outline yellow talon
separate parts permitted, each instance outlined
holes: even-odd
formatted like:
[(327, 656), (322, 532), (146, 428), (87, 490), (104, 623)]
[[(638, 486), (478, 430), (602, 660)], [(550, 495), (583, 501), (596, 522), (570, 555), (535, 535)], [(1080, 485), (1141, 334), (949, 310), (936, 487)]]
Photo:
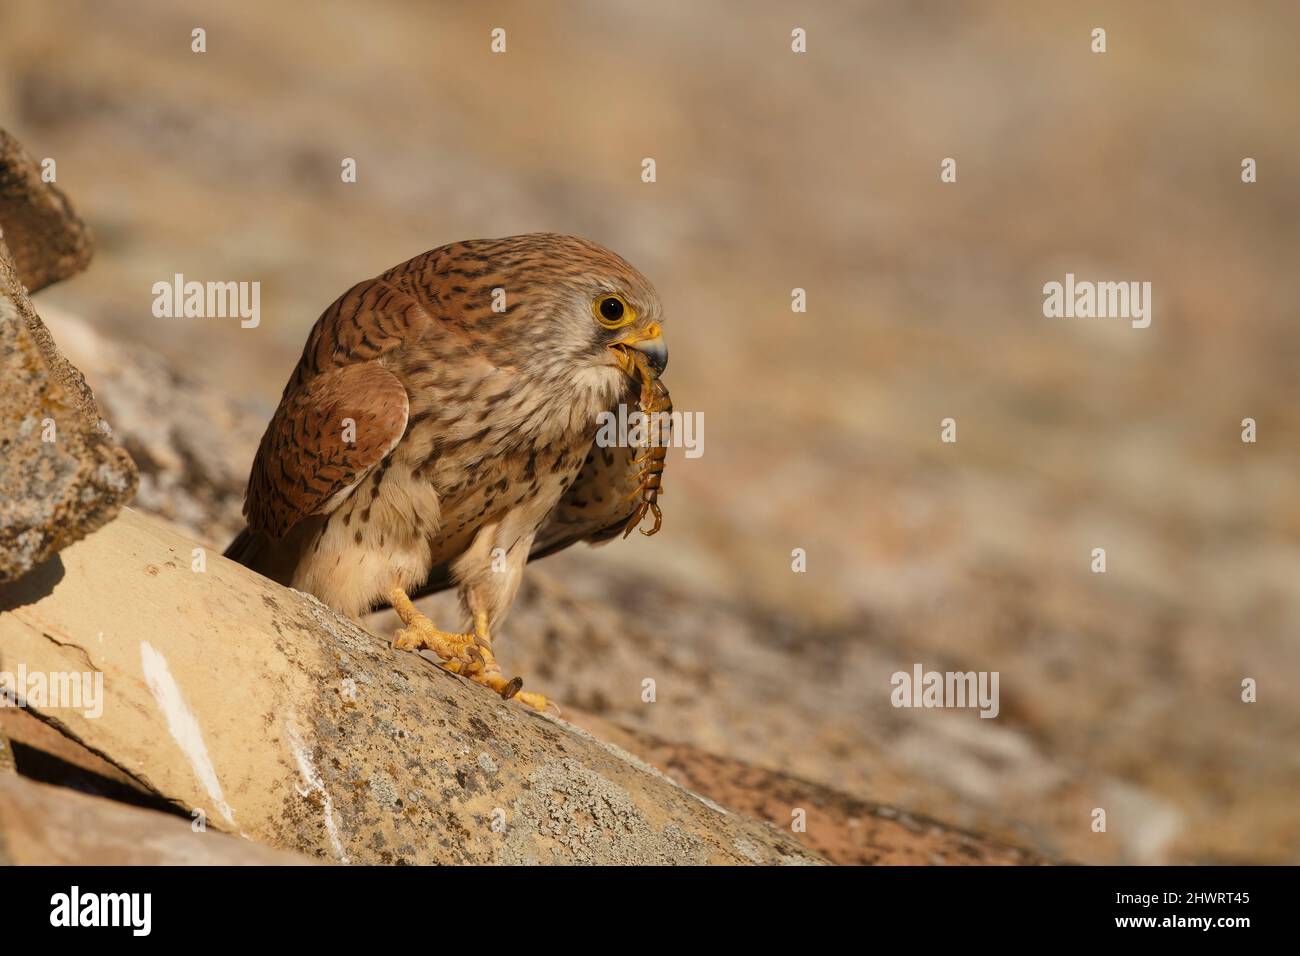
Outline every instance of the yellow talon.
[(518, 677), (508, 679), (502, 674), (492, 651), (486, 611), (476, 612), (473, 632), (463, 634), (443, 631), (435, 627), (432, 622), (415, 607), (403, 589), (395, 586), (388, 594), (388, 601), (405, 626), (397, 631), (393, 644), (394, 649), (417, 651), (423, 648), (432, 649), (442, 660), (438, 666), (489, 688), (506, 699), (514, 698), (538, 710), (546, 710), (550, 702), (543, 695), (521, 691), (523, 680)]

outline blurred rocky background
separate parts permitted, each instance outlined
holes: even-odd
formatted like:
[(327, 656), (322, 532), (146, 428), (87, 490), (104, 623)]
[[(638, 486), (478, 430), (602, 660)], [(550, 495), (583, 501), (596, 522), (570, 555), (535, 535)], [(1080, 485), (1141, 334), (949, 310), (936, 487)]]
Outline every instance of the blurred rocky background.
[[(807, 781), (807, 799), (894, 804), (1061, 858), (1090, 862), (1300, 862), (1300, 756), (1300, 521), (1295, 262), (1300, 219), (1297, 36), (1300, 9), (1289, 3), (987, 4), (552, 3), (540, 4), (86, 2), (11, 0), (0, 7), (0, 117), (36, 158), (48, 157), (97, 239), (94, 268), (41, 294), (37, 306), (59, 345), (83, 372), (141, 474), (137, 505), (220, 547), (233, 531), (251, 453), (316, 315), (351, 283), (453, 239), (543, 230), (582, 233), (623, 253), (655, 282), (668, 310), (675, 406), (705, 415), (705, 455), (671, 453), (659, 536), (568, 552), (535, 565), (499, 641), (502, 663), (594, 725)], [(891, 708), (889, 675), (919, 662), (932, 669), (1000, 671), (1001, 715)], [(1041, 287), (1070, 271), (1083, 279), (1152, 281), (1153, 324), (1043, 318)], [(179, 273), (192, 280), (260, 281), (262, 320), (154, 318), (151, 285)], [(809, 833), (833, 842), (861, 815), (820, 816), (809, 806)], [(802, 795), (775, 788), (762, 813), (781, 826)], [(957, 158), (958, 183), (940, 184), (939, 161)], [(1107, 548), (1108, 573), (1090, 573), (1091, 548)], [(1240, 702), (1242, 678), (1259, 680), (1259, 703)], [(808, 313), (790, 312), (791, 288), (808, 289)], [(808, 30), (808, 54), (789, 52), (794, 26)], [(493, 27), (507, 29), (507, 54), (488, 52)], [(1259, 421), (1259, 443), (1240, 442), (1243, 417)], [(957, 419), (957, 444), (939, 443), (942, 418)], [(1259, 183), (1240, 182), (1245, 156), (1259, 161)], [(1108, 53), (1091, 53), (1090, 30), (1107, 29)], [(358, 182), (340, 182), (342, 158), (358, 160)], [(1108, 833), (1091, 832), (1092, 808), (1108, 810)], [(807, 549), (808, 573), (790, 572), (794, 547)], [(657, 159), (658, 182), (640, 182), (645, 156)], [(193, 28), (207, 30), (207, 53), (190, 52)], [(657, 681), (657, 702), (641, 702), (643, 678)]]

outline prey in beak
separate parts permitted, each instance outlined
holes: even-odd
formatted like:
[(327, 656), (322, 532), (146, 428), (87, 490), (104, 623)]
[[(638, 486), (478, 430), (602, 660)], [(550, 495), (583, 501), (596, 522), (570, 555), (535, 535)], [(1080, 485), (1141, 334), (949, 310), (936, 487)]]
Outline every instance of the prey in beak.
[(641, 380), (644, 385), (656, 378), (666, 369), (668, 358), (667, 346), (659, 323), (652, 323), (645, 328), (634, 332), (609, 347), (616, 353), (620, 368), (630, 377)]
[(668, 357), (667, 347), (659, 323), (651, 323), (643, 329), (630, 332), (626, 337), (610, 345), (623, 372), (639, 385), (638, 411), (651, 423), (651, 428), (646, 431), (631, 463), (631, 472), (628, 477), (632, 490), (624, 500), (635, 501), (635, 506), (624, 527), (624, 538), (638, 527), (647, 513), (653, 514), (654, 526), (641, 532), (645, 535), (654, 535), (661, 527), (662, 515), (656, 500), (662, 491), (662, 479), (668, 442), (671, 436), (673, 407), (667, 388), (658, 376), (666, 369)]

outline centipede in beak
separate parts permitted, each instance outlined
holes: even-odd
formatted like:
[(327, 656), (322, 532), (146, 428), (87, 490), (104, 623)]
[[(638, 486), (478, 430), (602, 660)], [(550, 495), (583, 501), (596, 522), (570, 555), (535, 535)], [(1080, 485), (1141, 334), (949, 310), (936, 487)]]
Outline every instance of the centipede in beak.
[(645, 427), (638, 453), (631, 463), (629, 477), (638, 486), (625, 500), (637, 500), (636, 507), (625, 526), (623, 534), (624, 539), (638, 528), (648, 512), (653, 515), (654, 523), (650, 530), (640, 529), (643, 535), (650, 536), (658, 532), (662, 524), (662, 514), (656, 500), (662, 492), (662, 478), (671, 431), (672, 400), (667, 389), (643, 354), (631, 350), (629, 356), (636, 367), (640, 383), (639, 410), (645, 417)]

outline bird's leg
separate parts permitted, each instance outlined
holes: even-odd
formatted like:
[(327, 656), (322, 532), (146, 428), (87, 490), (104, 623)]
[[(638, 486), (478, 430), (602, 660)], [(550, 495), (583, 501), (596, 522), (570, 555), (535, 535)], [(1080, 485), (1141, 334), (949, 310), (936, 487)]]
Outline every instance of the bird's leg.
[(546, 710), (548, 701), (543, 695), (521, 691), (522, 678), (505, 679), (492, 651), (487, 612), (480, 610), (474, 614), (474, 631), (469, 633), (454, 633), (440, 630), (416, 608), (402, 588), (394, 586), (387, 595), (390, 604), (406, 626), (397, 632), (393, 645), (396, 649), (417, 651), (423, 648), (432, 649), (442, 660), (441, 667), (490, 688), (506, 699), (513, 697), (538, 710)]
[(399, 650), (417, 651), (423, 648), (429, 648), (445, 661), (456, 661), (467, 665), (479, 663), (482, 658), (473, 634), (459, 634), (440, 630), (423, 614), (415, 608), (409, 597), (401, 587), (393, 587), (387, 595), (388, 601), (405, 626), (396, 632), (393, 646)]
[(474, 615), (474, 632), (472, 636), (477, 643), (476, 647), (481, 657), (481, 662), (465, 664), (457, 660), (448, 660), (441, 665), (446, 669), (467, 677), (492, 689), (507, 699), (514, 698), (538, 710), (547, 710), (548, 699), (543, 695), (520, 690), (523, 683), (522, 678), (505, 679), (491, 649), (491, 637), (488, 625), (488, 613), (484, 610), (477, 610)]

